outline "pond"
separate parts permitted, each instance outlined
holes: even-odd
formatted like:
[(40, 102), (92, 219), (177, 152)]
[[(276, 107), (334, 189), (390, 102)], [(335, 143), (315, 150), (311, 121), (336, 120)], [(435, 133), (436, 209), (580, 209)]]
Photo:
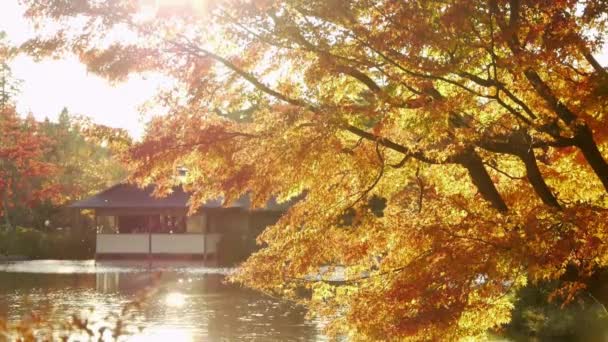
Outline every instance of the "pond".
[[(38, 331), (39, 336), (52, 334), (52, 339), (62, 338), (74, 314), (81, 323), (85, 318), (92, 334), (111, 340), (118, 321), (128, 323), (121, 329), (130, 335), (124, 340), (135, 341), (260, 341), (312, 341), (325, 340), (319, 324), (306, 318), (304, 310), (289, 303), (225, 282), (225, 277), (231, 270), (204, 266), (200, 263), (158, 263), (154, 264), (127, 262), (66, 261), (45, 260), (0, 263), (0, 318), (14, 326), (20, 322), (42, 317), (47, 320), (46, 325), (54, 326), (54, 331), (46, 330)], [(83, 331), (73, 336), (72, 340), (88, 339), (88, 333)]]

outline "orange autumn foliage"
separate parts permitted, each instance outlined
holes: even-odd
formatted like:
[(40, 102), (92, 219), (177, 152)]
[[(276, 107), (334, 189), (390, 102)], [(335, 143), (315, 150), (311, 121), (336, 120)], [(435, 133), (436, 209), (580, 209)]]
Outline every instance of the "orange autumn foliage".
[(607, 7), (604, 1), (459, 0), (453, 1), (218, 1), (185, 9), (160, 0), (158, 8), (140, 7), (136, 1), (78, 2), (26, 0), (29, 17), (41, 24), (52, 22), (57, 35), (36, 38), (22, 48), (36, 55), (70, 52), (77, 54), (90, 69), (113, 80), (125, 79), (130, 73), (159, 72), (176, 79), (177, 87), (161, 91), (156, 101), (167, 108), (167, 114), (150, 122), (144, 140), (133, 145), (127, 156), (134, 170), (133, 179), (143, 184), (157, 183), (161, 192), (171, 190), (178, 166), (189, 169), (183, 185), (192, 193), (192, 209), (220, 194), (229, 202), (248, 192), (257, 207), (274, 197), (284, 200), (302, 193), (306, 196), (258, 238), (264, 248), (242, 265), (233, 279), (266, 292), (299, 300), (328, 321), (328, 332), (358, 339), (452, 340), (468, 336), (480, 336), (510, 320), (514, 291), (532, 281), (567, 280), (559, 296), (572, 300), (594, 273), (608, 265), (608, 183), (606, 106), (608, 102), (608, 73), (595, 57), (606, 37)]
[(32, 207), (44, 200), (55, 200), (58, 195), (58, 188), (49, 181), (48, 177), (56, 172), (56, 166), (43, 160), (43, 154), (49, 146), (51, 140), (42, 134), (39, 128), (39, 123), (35, 121), (33, 117), (23, 119), (19, 117), (12, 106), (8, 106), (0, 111), (0, 214), (7, 225), (11, 225), (10, 218), (11, 210), (16, 207)]

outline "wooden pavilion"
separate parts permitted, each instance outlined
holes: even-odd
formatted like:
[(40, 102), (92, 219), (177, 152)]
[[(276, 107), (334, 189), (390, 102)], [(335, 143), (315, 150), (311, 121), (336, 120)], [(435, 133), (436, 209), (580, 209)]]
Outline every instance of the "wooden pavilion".
[(222, 240), (229, 234), (237, 235), (237, 239), (254, 238), (265, 227), (275, 222), (294, 201), (280, 204), (272, 199), (262, 210), (251, 210), (249, 196), (244, 196), (228, 206), (222, 206), (222, 199), (209, 201), (193, 215), (188, 215), (188, 206), (189, 194), (176, 187), (168, 197), (157, 198), (152, 195), (154, 187), (140, 188), (133, 185), (120, 183), (89, 198), (74, 203), (69, 207), (79, 210), (89, 209), (94, 211), (96, 235), (96, 259), (109, 258), (135, 258), (142, 257), (165, 258), (181, 257), (203, 259), (216, 256), (221, 252), (231, 252), (219, 250)]

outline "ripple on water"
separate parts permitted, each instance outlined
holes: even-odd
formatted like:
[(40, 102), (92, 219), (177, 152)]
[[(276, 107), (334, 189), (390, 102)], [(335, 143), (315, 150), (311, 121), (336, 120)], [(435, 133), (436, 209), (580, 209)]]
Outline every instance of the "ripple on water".
[(67, 274), (121, 273), (138, 272), (151, 270), (193, 274), (210, 274), (227, 275), (234, 270), (231, 268), (215, 267), (200, 261), (161, 261), (159, 260), (150, 262), (146, 261), (107, 261), (85, 260), (32, 260), (30, 261), (12, 261), (0, 263), (0, 272), (25, 273)]

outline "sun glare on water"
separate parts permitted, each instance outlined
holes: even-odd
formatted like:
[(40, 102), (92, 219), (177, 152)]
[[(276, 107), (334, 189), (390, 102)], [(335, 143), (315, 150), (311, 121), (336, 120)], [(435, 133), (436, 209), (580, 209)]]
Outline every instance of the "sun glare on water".
[(168, 342), (166, 341), (175, 342), (187, 342), (194, 341), (194, 338), (190, 332), (184, 329), (168, 327), (161, 326), (148, 329), (143, 333), (139, 335), (133, 337), (128, 341), (133, 342)]
[[(184, 342), (195, 341), (190, 330), (179, 327), (175, 327), (167, 325), (158, 325), (146, 329), (140, 334), (139, 334), (128, 340), (134, 342), (147, 342), (154, 341), (163, 342), (167, 341), (178, 342)], [(179, 292), (168, 292), (164, 298), (164, 302), (167, 307), (179, 308), (183, 307), (186, 302), (186, 295)]]
[(186, 297), (184, 294), (177, 292), (171, 292), (167, 294), (165, 298), (165, 302), (167, 306), (176, 307), (182, 307), (185, 303)]

